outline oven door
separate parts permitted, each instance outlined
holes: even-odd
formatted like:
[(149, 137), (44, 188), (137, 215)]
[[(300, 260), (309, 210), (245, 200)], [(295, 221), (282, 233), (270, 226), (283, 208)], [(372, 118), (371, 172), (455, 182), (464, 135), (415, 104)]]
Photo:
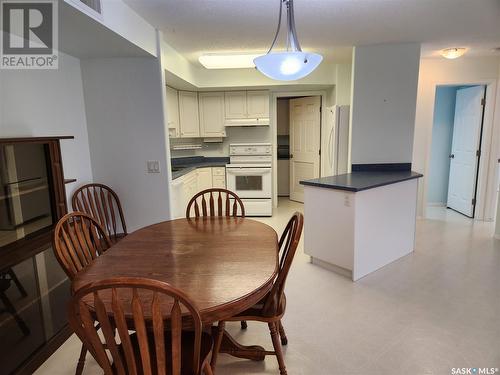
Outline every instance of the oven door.
[(271, 198), (271, 167), (231, 167), (227, 166), (226, 169), (227, 189), (234, 192), (241, 198)]

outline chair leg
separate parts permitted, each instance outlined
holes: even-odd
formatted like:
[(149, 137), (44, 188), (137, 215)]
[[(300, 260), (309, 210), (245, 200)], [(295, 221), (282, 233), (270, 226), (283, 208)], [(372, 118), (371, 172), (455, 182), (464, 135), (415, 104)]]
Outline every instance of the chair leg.
[(81, 375), (83, 372), (84, 367), (86, 358), (87, 350), (84, 344), (82, 344), (82, 346), (78, 362), (77, 367), (75, 373), (75, 375)]
[(211, 366), (208, 361), (206, 361), (203, 367), (203, 371), (205, 375), (214, 375), (214, 371), (213, 373)]
[(211, 363), (210, 361), (211, 370), (215, 372), (215, 370), (217, 359), (222, 341), (224, 335), (225, 327), (225, 323), (224, 321), (220, 321), (218, 325), (217, 334), (212, 352)]
[(241, 321), (241, 329), (245, 330), (245, 328), (246, 330), (248, 326), (246, 321)]
[(283, 345), (287, 345), (288, 342), (286, 334), (283, 326), (281, 320), (278, 323), (279, 332), (281, 339), (281, 344)]
[(281, 375), (287, 375), (287, 373), (283, 356), (281, 344), (279, 338), (278, 327), (279, 323), (277, 322), (269, 322), (268, 324), (276, 356), (278, 361), (280, 372)]

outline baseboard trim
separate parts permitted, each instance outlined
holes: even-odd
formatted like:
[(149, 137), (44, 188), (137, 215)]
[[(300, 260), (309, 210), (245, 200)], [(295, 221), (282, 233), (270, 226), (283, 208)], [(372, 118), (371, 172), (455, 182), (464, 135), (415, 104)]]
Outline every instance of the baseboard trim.
[(352, 276), (352, 271), (344, 268), (319, 259), (311, 256), (311, 263), (338, 274), (342, 276), (346, 277), (352, 280), (353, 274)]

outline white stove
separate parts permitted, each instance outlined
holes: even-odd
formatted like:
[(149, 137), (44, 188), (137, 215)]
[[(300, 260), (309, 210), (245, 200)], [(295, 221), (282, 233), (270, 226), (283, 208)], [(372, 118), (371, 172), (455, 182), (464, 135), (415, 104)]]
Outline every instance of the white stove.
[(246, 216), (272, 216), (272, 145), (269, 143), (240, 143), (238, 144), (230, 144), (230, 164), (226, 164), (226, 184), (228, 189), (236, 193), (244, 203)]

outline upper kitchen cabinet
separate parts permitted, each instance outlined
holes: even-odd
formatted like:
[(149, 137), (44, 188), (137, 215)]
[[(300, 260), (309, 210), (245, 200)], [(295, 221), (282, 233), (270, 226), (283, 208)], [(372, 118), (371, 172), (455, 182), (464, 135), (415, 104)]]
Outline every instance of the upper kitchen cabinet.
[(200, 124), (198, 106), (198, 92), (179, 91), (178, 95), (179, 101), (179, 112), (180, 138), (189, 138), (200, 137)]
[(179, 122), (180, 124), (179, 115), (179, 104), (178, 91), (168, 86), (166, 88), (166, 97), (167, 121), (169, 133), (170, 138), (176, 138), (180, 137), (180, 131)]
[(234, 92), (225, 92), (225, 126), (250, 126), (269, 125), (269, 91), (234, 91)]
[(199, 94), (199, 107), (200, 129), (201, 137), (226, 137), (224, 118), (224, 92), (203, 92)]
[(269, 121), (269, 93), (266, 91), (247, 91), (247, 114), (249, 118), (255, 118), (263, 120), (266, 119)]
[(247, 117), (247, 95), (246, 91), (235, 91), (231, 92), (225, 92), (225, 119), (239, 119)]

